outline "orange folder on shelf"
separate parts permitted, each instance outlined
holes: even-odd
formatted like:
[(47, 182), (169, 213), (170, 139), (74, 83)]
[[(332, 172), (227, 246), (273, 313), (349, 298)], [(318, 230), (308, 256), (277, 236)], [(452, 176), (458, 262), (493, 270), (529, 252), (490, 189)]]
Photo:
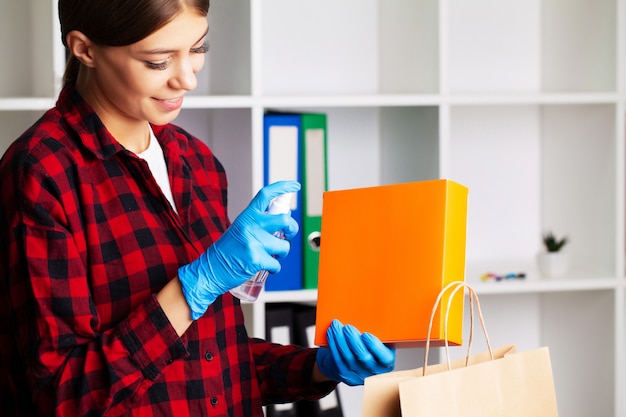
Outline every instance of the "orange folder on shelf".
[[(326, 345), (326, 331), (333, 319), (353, 325), (362, 332), (372, 333), (385, 343), (395, 343), (397, 347), (420, 347), (425, 345), (431, 311), (439, 292), (450, 282), (464, 280), (468, 189), (453, 181), (442, 179), (346, 190), (324, 192), (321, 229), (324, 237), (320, 250), (319, 275), (315, 343), (320, 346)], [(463, 297), (456, 297), (451, 303), (448, 327), (448, 341), (450, 345), (462, 345)], [(431, 346), (444, 345), (444, 321), (448, 303), (447, 294), (441, 304), (431, 332)]]

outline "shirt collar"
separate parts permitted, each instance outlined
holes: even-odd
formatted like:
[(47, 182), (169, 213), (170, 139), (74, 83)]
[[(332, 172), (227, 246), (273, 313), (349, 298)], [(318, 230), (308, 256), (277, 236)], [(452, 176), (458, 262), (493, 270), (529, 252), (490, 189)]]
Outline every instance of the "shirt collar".
[(107, 159), (111, 157), (116, 153), (125, 151), (122, 145), (113, 138), (93, 109), (83, 98), (78, 92), (73, 85), (66, 85), (62, 90), (57, 101), (56, 107), (73, 128), (78, 135), (81, 143), (96, 156), (101, 159)]

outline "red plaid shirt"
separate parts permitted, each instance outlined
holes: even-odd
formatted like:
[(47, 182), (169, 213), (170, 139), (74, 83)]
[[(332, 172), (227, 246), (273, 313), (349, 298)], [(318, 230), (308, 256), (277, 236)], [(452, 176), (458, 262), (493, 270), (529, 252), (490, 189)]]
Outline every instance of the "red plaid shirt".
[(0, 408), (3, 416), (212, 416), (262, 416), (262, 404), (318, 398), (334, 387), (334, 383), (311, 385), (310, 375), (315, 359), (315, 350), (272, 344), (247, 337), (239, 302), (229, 294), (223, 295), (179, 339), (154, 296), (176, 274), (178, 267), (193, 260), (217, 239), (229, 225), (226, 210), (226, 176), (222, 166), (205, 144), (174, 125), (153, 128), (164, 151), (178, 214), (172, 209), (149, 171), (148, 165), (113, 139), (88, 105), (72, 87), (65, 88), (56, 105), (8, 149), (0, 165)]

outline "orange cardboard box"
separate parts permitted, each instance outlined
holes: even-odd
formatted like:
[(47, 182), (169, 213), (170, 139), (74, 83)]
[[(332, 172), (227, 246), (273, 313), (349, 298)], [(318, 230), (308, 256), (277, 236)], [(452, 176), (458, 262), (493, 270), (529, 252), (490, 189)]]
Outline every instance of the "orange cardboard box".
[[(397, 347), (420, 347), (425, 345), (431, 312), (440, 291), (450, 282), (464, 280), (468, 188), (452, 181), (444, 179), (346, 190), (324, 192), (321, 230), (323, 242), (320, 247), (319, 274), (315, 343), (320, 346), (326, 345), (326, 330), (334, 318), (353, 325), (362, 332), (372, 333), (385, 343), (395, 343)], [(448, 329), (448, 341), (450, 345), (462, 345), (463, 297), (455, 297), (451, 305)], [(431, 330), (431, 346), (441, 346), (444, 342), (443, 322), (449, 294), (445, 294)]]

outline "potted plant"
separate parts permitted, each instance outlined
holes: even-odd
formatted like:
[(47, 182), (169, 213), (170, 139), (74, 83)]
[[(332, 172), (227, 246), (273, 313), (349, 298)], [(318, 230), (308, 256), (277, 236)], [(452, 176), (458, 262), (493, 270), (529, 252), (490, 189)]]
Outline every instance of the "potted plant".
[(538, 263), (540, 272), (543, 276), (552, 278), (564, 275), (567, 270), (569, 263), (568, 255), (563, 250), (564, 247), (569, 241), (568, 237), (566, 236), (560, 238), (550, 231), (542, 235), (542, 240), (545, 250), (538, 254)]

